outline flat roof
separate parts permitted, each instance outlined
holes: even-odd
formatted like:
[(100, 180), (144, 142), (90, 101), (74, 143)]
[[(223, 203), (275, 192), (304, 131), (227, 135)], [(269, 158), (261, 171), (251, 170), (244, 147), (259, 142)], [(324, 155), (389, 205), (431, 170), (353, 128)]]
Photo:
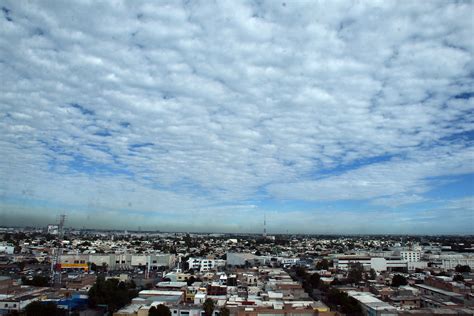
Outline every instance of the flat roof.
[(167, 295), (172, 296), (174, 295), (179, 296), (183, 295), (183, 292), (179, 291), (173, 291), (155, 290), (143, 290), (139, 292), (139, 295)]
[(453, 292), (444, 290), (434, 287), (423, 284), (414, 284), (415, 287), (423, 288), (428, 290), (442, 294), (448, 296), (463, 297), (463, 295), (458, 293)]
[(347, 294), (360, 302), (365, 305), (375, 310), (394, 310), (397, 308), (393, 306), (383, 301), (382, 301), (371, 294), (370, 293), (353, 291), (348, 291)]

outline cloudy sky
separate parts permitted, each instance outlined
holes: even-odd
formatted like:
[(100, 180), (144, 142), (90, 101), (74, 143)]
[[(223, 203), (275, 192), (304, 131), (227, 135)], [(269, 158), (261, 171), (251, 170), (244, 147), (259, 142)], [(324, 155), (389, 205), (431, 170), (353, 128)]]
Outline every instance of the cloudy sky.
[(176, 231), (262, 232), (265, 212), (268, 232), (341, 233), (474, 233), (474, 200), (473, 1), (172, 1), (168, 2), (110, 1), (0, 1), (0, 225), (45, 225), (64, 212), (69, 216), (67, 226)]

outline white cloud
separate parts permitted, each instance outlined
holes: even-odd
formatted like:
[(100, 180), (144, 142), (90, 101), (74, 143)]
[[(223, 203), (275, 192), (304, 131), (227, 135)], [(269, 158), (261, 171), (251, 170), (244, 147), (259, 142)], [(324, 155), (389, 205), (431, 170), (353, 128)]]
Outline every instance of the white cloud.
[[(472, 92), (472, 2), (431, 2), (401, 3), (393, 1), (313, 3), (268, 1), (247, 3), (231, 1), (214, 4), (206, 2), (163, 3), (133, 2), (97, 3), (88, 1), (71, 3), (6, 1), (0, 19), (0, 71), (2, 82), (0, 97), (0, 192), (4, 198), (22, 197), (22, 191), (35, 192), (28, 198), (78, 206), (88, 205), (109, 210), (129, 208), (133, 211), (182, 212), (219, 205), (247, 205), (247, 200), (294, 199), (311, 201), (353, 199), (393, 206), (427, 199), (422, 195), (437, 185), (429, 178), (472, 173), (472, 146), (469, 139), (456, 136), (472, 130), (472, 99), (454, 97)], [(361, 161), (371, 162), (357, 168)], [(379, 157), (398, 157), (387, 160)]]

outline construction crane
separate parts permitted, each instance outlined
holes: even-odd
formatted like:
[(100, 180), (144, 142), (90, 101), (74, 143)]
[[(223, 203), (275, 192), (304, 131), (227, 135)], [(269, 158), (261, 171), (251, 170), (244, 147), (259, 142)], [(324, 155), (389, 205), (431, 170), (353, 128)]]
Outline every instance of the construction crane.
[(66, 218), (66, 214), (61, 214), (59, 217), (58, 232), (57, 245), (54, 251), (53, 255), (53, 259), (51, 262), (51, 282), (53, 287), (57, 288), (61, 288), (61, 263), (62, 245), (64, 233), (64, 225)]

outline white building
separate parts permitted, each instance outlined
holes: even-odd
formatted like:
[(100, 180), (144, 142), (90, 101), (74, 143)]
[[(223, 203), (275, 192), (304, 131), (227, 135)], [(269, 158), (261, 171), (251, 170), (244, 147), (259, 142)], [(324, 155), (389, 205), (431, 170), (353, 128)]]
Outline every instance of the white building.
[(47, 227), (47, 233), (53, 235), (58, 235), (59, 233), (59, 226), (55, 224), (49, 224)]
[(194, 297), (194, 304), (197, 305), (202, 305), (205, 301), (207, 297), (207, 295), (208, 294), (199, 292), (200, 293), (196, 293)]
[(175, 255), (171, 254), (166, 254), (158, 253), (156, 254), (149, 254), (145, 255), (139, 254), (89, 254), (71, 255), (67, 254), (61, 256), (61, 264), (72, 264), (93, 263), (98, 266), (107, 265), (108, 269), (113, 270), (126, 270), (142, 266), (144, 267), (149, 266), (151, 270), (162, 266), (167, 267), (172, 267), (175, 263)]
[(465, 258), (461, 259), (442, 259), (441, 262), (441, 267), (445, 269), (455, 269), (456, 266), (461, 265), (461, 266), (466, 265), (470, 266), (471, 269), (474, 269), (474, 258)]
[(421, 258), (421, 252), (417, 251), (402, 250), (401, 252), (400, 250), (400, 257), (404, 260), (408, 262), (419, 262)]
[(348, 270), (353, 264), (360, 264), (367, 270), (373, 269), (378, 272), (382, 271), (386, 271), (393, 268), (407, 268), (407, 262), (397, 257), (390, 257), (384, 258), (380, 257), (358, 256), (343, 256), (334, 259), (334, 266), (338, 269), (344, 270)]
[(0, 244), (0, 253), (9, 254), (14, 254), (14, 246), (12, 246), (5, 244)]
[(375, 297), (373, 294), (365, 292), (349, 291), (348, 294), (359, 302), (362, 309), (362, 314), (365, 315), (376, 316), (381, 315), (387, 316), (391, 315), (395, 316), (398, 315), (397, 308)]
[(198, 270), (201, 272), (205, 272), (218, 269), (220, 267), (225, 267), (226, 263), (226, 261), (222, 259), (213, 259), (193, 258), (189, 258), (187, 262), (188, 262), (189, 269)]

